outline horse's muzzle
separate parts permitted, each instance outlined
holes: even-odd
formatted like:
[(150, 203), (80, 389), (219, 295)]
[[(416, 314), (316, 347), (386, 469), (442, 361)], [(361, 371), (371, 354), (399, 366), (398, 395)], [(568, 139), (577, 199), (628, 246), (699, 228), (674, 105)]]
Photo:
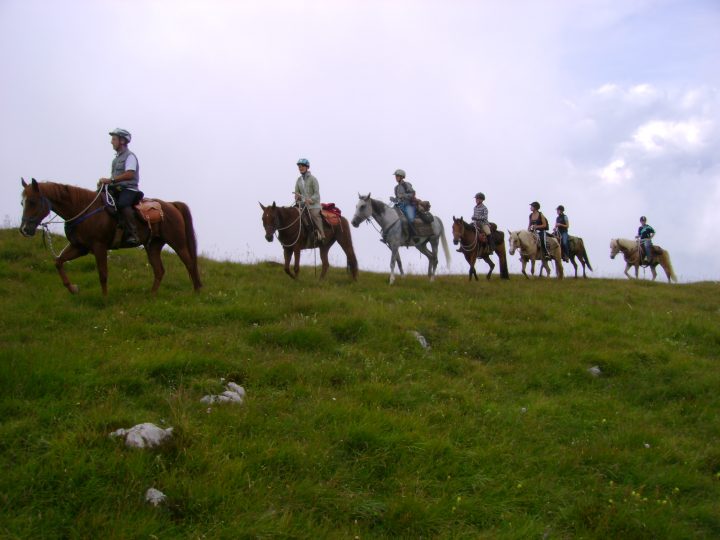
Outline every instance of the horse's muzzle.
[(273, 235), (271, 234), (267, 234), (266, 233), (265, 238), (268, 242), (272, 242), (273, 240)]
[(357, 228), (359, 226), (360, 222), (360, 220), (356, 218), (353, 218), (351, 221), (352, 226), (356, 227)]
[(19, 230), (21, 234), (25, 237), (30, 237), (34, 236), (36, 231), (36, 227), (28, 225), (27, 223), (22, 223), (19, 229)]
[(453, 243), (454, 245), (458, 245), (459, 241), (458, 239), (453, 239)]

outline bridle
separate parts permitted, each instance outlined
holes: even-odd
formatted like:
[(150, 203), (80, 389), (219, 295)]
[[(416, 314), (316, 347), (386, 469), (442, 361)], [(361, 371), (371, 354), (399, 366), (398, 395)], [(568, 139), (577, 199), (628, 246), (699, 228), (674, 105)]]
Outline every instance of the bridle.
[[(470, 245), (463, 244), (462, 239), (462, 235), (460, 241), (460, 247), (463, 251), (470, 252), (476, 250), (479, 244), (479, 232), (477, 228), (473, 226), (475, 236), (472, 244)], [(467, 231), (470, 225), (462, 221), (463, 231)]]
[(283, 227), (280, 226), (280, 216), (277, 212), (277, 208), (275, 208), (274, 215), (274, 221), (273, 225), (275, 229), (275, 235), (278, 241), (282, 247), (286, 248), (295, 246), (299, 242), (302, 231), (302, 226), (298, 226), (298, 233), (296, 238), (293, 243), (285, 244), (280, 240), (280, 232), (288, 229), (297, 223), (302, 217), (302, 213), (307, 211), (307, 207), (297, 208), (298, 214), (297, 218), (289, 224)]

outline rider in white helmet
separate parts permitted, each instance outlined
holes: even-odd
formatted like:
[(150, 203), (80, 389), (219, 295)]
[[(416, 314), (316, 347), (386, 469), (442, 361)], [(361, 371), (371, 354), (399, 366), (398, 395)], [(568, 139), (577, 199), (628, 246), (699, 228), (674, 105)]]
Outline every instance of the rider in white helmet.
[(131, 140), (131, 134), (125, 129), (117, 128), (110, 132), (112, 148), (116, 151), (116, 156), (112, 161), (110, 178), (100, 178), (99, 184), (107, 184), (114, 199), (118, 213), (118, 218), (122, 227), (126, 232), (125, 242), (130, 245), (136, 245), (140, 243), (135, 225), (133, 206), (141, 200), (143, 195), (139, 188), (139, 164), (136, 156), (127, 147)]
[(397, 183), (394, 189), (395, 196), (389, 199), (406, 215), (410, 239), (417, 236), (414, 226), (414, 222), (417, 210), (415, 197), (416, 193), (411, 183), (405, 180), (406, 175), (405, 171), (401, 169), (397, 169), (394, 173), (395, 178)]

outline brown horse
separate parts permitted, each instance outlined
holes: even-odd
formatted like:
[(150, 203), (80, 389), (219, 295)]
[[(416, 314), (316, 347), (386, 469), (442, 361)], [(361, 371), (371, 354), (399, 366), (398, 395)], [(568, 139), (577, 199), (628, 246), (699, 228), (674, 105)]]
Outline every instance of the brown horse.
[[(491, 253), (489, 245), (482, 240), (480, 233), (474, 225), (466, 223), (462, 217), (456, 219), (453, 215), (453, 224), (452, 228), (453, 236), (453, 243), (460, 246), (460, 248), (470, 266), (469, 273), (469, 281), (474, 276), (477, 281), (479, 279), (475, 270), (475, 263), (477, 258), (481, 258), (489, 265), (490, 269), (486, 276), (488, 280), (491, 278), (495, 265), (490, 258)], [(494, 253), (498, 256), (500, 265), (500, 274), (502, 279), (509, 279), (509, 275), (504, 240), (504, 232), (497, 230), (496, 224), (492, 223), (490, 225), (495, 243), (495, 248)]]
[(569, 261), (575, 269), (575, 278), (578, 278), (578, 270), (577, 263), (575, 262), (576, 256), (582, 267), (583, 278), (587, 278), (585, 270), (586, 265), (590, 271), (593, 271), (582, 238), (573, 236), (569, 236)]
[[(339, 224), (330, 226), (324, 219), (323, 223), (325, 240), (321, 243), (317, 242), (307, 224), (303, 224), (303, 214), (308, 212), (298, 207), (279, 207), (274, 203), (270, 206), (259, 205), (263, 209), (262, 219), (266, 240), (271, 243), (275, 234), (283, 248), (285, 264), (284, 268), (286, 273), (294, 279), (298, 276), (299, 272), (301, 250), (319, 247), (322, 266), (320, 278), (324, 278), (329, 267), (328, 254), (330, 247), (337, 241), (347, 256), (347, 268), (355, 281), (357, 279), (358, 265), (353, 246), (350, 228), (346, 218), (341, 217)], [(294, 273), (290, 271), (290, 261), (294, 254)]]
[[(131, 246), (115, 244), (117, 221), (104, 207), (104, 191), (95, 192), (83, 188), (51, 182), (37, 182), (34, 178), (29, 185), (22, 179), (23, 190), (22, 195), (23, 213), (20, 231), (24, 236), (33, 236), (41, 222), (51, 212), (55, 213), (65, 222), (65, 233), (69, 243), (55, 259), (55, 265), (65, 287), (72, 293), (78, 293), (78, 286), (70, 282), (63, 268), (64, 263), (92, 252), (95, 258), (103, 295), (107, 295), (107, 253), (109, 249)], [(145, 221), (136, 218), (136, 226), (141, 242), (145, 247), (148, 259), (154, 273), (153, 294), (159, 287), (165, 271), (160, 257), (163, 246), (167, 243), (176, 252), (187, 268), (195, 290), (200, 288), (201, 284), (197, 262), (197, 248), (191, 213), (186, 203), (159, 201), (162, 209), (163, 219), (152, 232)]]

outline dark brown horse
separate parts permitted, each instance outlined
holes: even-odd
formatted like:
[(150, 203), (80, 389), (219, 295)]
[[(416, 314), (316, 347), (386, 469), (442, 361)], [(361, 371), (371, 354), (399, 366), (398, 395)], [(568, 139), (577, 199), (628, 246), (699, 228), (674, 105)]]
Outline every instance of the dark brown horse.
[[(318, 245), (310, 229), (311, 234), (307, 234), (308, 226), (303, 224), (303, 213), (308, 213), (298, 207), (277, 207), (274, 201), (271, 206), (260, 205), (263, 211), (262, 220), (266, 240), (271, 243), (276, 232), (279, 242), (283, 248), (285, 264), (284, 269), (291, 278), (295, 279), (299, 273), (300, 257), (301, 250), (319, 247), (322, 266), (320, 278), (324, 278), (329, 267), (328, 252), (331, 246), (337, 241), (347, 256), (347, 269), (352, 275), (353, 279), (357, 279), (358, 266), (353, 247), (350, 228), (346, 218), (341, 217), (339, 224), (331, 226), (323, 220), (325, 240)], [(294, 254), (294, 273), (290, 271), (290, 261)]]
[[(55, 259), (55, 265), (65, 287), (72, 293), (78, 293), (78, 287), (69, 280), (63, 268), (64, 263), (92, 252), (95, 258), (103, 295), (107, 295), (107, 253), (109, 249), (129, 247), (115, 244), (117, 219), (104, 209), (104, 191), (95, 192), (83, 188), (51, 182), (37, 182), (34, 178), (29, 185), (22, 179), (23, 190), (22, 195), (23, 213), (20, 231), (24, 236), (33, 236), (42, 220), (53, 211), (65, 222), (65, 233), (69, 243)], [(197, 248), (191, 213), (186, 203), (157, 201), (161, 204), (164, 218), (152, 232), (144, 220), (136, 219), (136, 226), (141, 242), (145, 247), (148, 259), (154, 273), (152, 292), (157, 292), (164, 274), (164, 269), (161, 258), (161, 250), (166, 243), (176, 252), (187, 268), (195, 290), (202, 287), (197, 264)]]
[[(475, 225), (466, 223), (462, 217), (456, 219), (453, 215), (453, 242), (455, 245), (460, 244), (460, 248), (470, 266), (469, 273), (469, 281), (474, 276), (477, 281), (479, 279), (475, 270), (475, 263), (477, 258), (481, 258), (489, 265), (490, 269), (486, 276), (488, 280), (491, 278), (495, 265), (489, 257), (492, 253), (489, 246), (485, 241)], [(509, 279), (509, 275), (504, 240), (504, 232), (498, 231), (495, 223), (490, 224), (495, 244), (494, 253), (498, 255), (500, 266), (501, 279)]]
[(590, 271), (593, 271), (582, 238), (573, 236), (569, 236), (569, 246), (570, 250), (569, 257), (569, 262), (573, 265), (575, 272), (575, 278), (578, 278), (578, 269), (575, 261), (576, 257), (582, 266), (583, 279), (587, 277), (585, 270), (586, 265)]

